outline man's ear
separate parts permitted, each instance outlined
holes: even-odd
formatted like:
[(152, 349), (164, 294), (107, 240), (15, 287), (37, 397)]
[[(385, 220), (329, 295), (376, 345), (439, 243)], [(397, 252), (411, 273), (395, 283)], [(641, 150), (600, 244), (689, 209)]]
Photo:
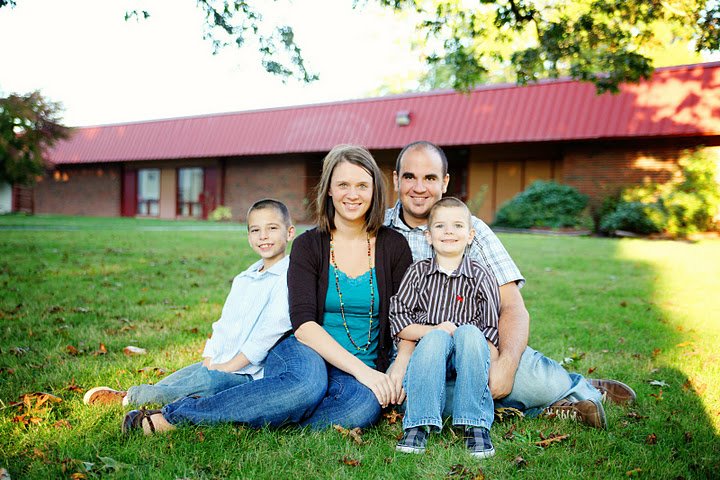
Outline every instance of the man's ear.
[(399, 191), (399, 179), (398, 172), (394, 170), (393, 173), (393, 183), (394, 189), (395, 191)]
[(442, 192), (443, 194), (447, 192), (447, 190), (449, 182), (449, 178), (450, 178), (449, 174), (446, 174), (443, 179), (443, 187)]
[(426, 240), (428, 244), (432, 246), (432, 242), (430, 233), (429, 228), (424, 231), (424, 235)]

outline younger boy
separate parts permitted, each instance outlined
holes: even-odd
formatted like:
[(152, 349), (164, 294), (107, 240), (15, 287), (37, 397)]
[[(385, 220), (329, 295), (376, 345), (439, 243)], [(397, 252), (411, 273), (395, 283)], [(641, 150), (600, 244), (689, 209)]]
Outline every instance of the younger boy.
[(284, 333), (291, 329), (289, 314), (286, 276), (289, 262), (286, 252), (287, 244), (293, 239), (295, 231), (287, 207), (275, 199), (263, 199), (252, 205), (247, 213), (248, 231), (248, 240), (252, 249), (262, 258), (234, 278), (230, 292), (224, 305), (220, 319), (213, 324), (213, 332), (204, 349), (202, 361), (181, 369), (166, 377), (156, 384), (132, 386), (126, 392), (114, 390), (108, 387), (94, 387), (84, 395), (84, 404), (98, 404), (121, 403), (125, 405), (142, 405), (150, 403), (168, 403), (187, 396), (208, 396), (243, 383), (262, 378), (264, 361), (268, 352)]
[(456, 375), (456, 384), (452, 407), (453, 425), (465, 427), (465, 444), (472, 455), (481, 459), (495, 455), (489, 432), (494, 418), (493, 400), (488, 385), (488, 375), (491, 358), (497, 358), (498, 332), (499, 292), (495, 278), (486, 268), (465, 254), (465, 249), (472, 241), (475, 232), (471, 227), (471, 214), (466, 205), (457, 198), (447, 197), (438, 201), (430, 210), (426, 238), (434, 251), (434, 257), (414, 263), (405, 274), (397, 294), (392, 297), (390, 307), (391, 332), (396, 338), (418, 341), (408, 365), (404, 381), (407, 401), (403, 425), (405, 433), (395, 449), (407, 453), (423, 453), (431, 430), (441, 430), (446, 378)]

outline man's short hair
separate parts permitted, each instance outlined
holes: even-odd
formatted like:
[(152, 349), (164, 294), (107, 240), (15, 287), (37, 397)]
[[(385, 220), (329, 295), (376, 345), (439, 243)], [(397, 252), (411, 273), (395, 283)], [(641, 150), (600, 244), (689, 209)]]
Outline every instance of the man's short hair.
[(465, 203), (461, 200), (455, 197), (449, 196), (451, 197), (445, 197), (437, 201), (431, 208), (428, 214), (428, 226), (430, 226), (436, 211), (440, 208), (463, 208), (466, 212), (468, 219), (468, 224), (469, 228), (472, 228), (472, 215), (469, 209)]
[(284, 224), (287, 228), (292, 225), (292, 220), (288, 209), (286, 205), (280, 201), (275, 199), (270, 198), (266, 198), (257, 201), (249, 208), (247, 214), (248, 220), (250, 215), (253, 211), (272, 208), (278, 211), (281, 215)]
[(413, 142), (405, 146), (400, 152), (397, 158), (395, 170), (399, 175), (401, 171), (401, 165), (402, 159), (406, 152), (418, 149), (430, 150), (436, 152), (440, 157), (442, 164), (442, 174), (443, 178), (448, 172), (448, 160), (443, 150), (435, 144), (428, 141), (421, 140)]

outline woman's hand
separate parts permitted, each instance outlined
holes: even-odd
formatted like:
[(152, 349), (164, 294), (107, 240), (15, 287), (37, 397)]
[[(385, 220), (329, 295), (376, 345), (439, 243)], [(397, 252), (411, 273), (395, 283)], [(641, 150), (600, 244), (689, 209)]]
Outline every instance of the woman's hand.
[(406, 397), (406, 394), (402, 385), (407, 368), (407, 362), (397, 360), (388, 368), (387, 374), (394, 385), (397, 395), (396, 399), (392, 403), (399, 405), (403, 403)]
[(395, 385), (389, 375), (388, 375), (368, 367), (355, 377), (358, 381), (370, 389), (375, 395), (379, 403), (384, 409), (388, 404), (396, 402), (398, 397)]

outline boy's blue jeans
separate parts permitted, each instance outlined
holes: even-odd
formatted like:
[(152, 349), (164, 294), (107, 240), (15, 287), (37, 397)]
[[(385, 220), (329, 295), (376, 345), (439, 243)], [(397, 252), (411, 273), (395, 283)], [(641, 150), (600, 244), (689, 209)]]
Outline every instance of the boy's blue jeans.
[(181, 423), (206, 424), (225, 422), (240, 423), (256, 427), (267, 425), (276, 426), (293, 423), (314, 428), (322, 428), (335, 424), (351, 427), (367, 427), (379, 419), (381, 409), (372, 391), (357, 381), (354, 377), (328, 365), (320, 355), (291, 336), (278, 344), (269, 352), (265, 364), (264, 378), (236, 386), (205, 398), (184, 398), (165, 406), (162, 410), (164, 416), (172, 425)]
[[(484, 334), (475, 325), (462, 325), (456, 329), (452, 336), (443, 330), (432, 330), (419, 341), (411, 357), (403, 383), (407, 396), (407, 402), (403, 425), (404, 429), (425, 425), (442, 429), (442, 414), (445, 407), (450, 407), (450, 414), (453, 418), (453, 424), (480, 427), (490, 430), (494, 417), (494, 404), (488, 385), (488, 373), (490, 365), (490, 353)], [(455, 395), (453, 399), (446, 399), (446, 379), (455, 377), (454, 383)]]
[[(589, 399), (600, 401), (602, 394), (595, 388), (580, 374), (568, 372), (557, 362), (545, 356), (532, 348), (527, 347), (522, 356), (516, 372), (512, 391), (508, 396), (494, 401), (496, 408), (510, 407), (520, 409), (526, 416), (531, 418), (538, 415), (548, 406), (564, 398), (568, 398), (572, 401), (577, 401)], [(453, 397), (458, 394), (456, 381), (449, 380), (446, 389), (447, 403), (451, 403)], [(446, 409), (445, 416), (452, 413)]]
[(145, 384), (129, 387), (126, 397), (128, 405), (144, 405), (152, 403), (158, 403), (165, 404), (187, 396), (198, 396), (205, 397), (253, 380), (250, 375), (229, 373), (216, 370), (209, 370), (200, 362), (181, 369), (165, 377), (154, 385)]

